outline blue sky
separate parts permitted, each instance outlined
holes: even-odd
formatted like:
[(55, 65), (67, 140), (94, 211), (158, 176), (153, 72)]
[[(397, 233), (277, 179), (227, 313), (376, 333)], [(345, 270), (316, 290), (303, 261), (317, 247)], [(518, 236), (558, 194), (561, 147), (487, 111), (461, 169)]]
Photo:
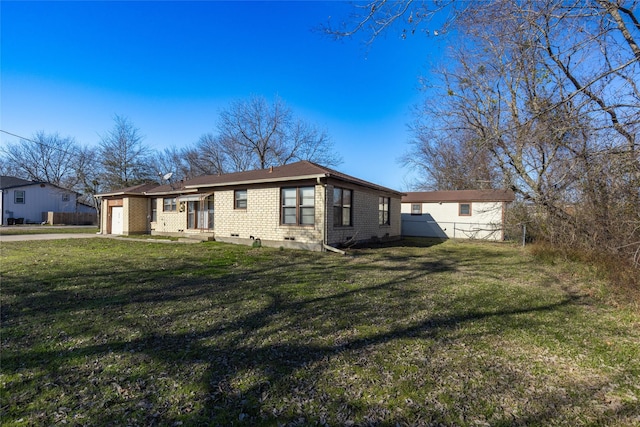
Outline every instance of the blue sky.
[[(235, 100), (259, 94), (269, 99), (278, 94), (301, 118), (326, 128), (344, 161), (337, 170), (398, 190), (407, 190), (411, 175), (396, 161), (408, 148), (407, 124), (411, 119), (411, 107), (421, 100), (418, 80), (440, 56), (444, 47), (439, 40), (422, 36), (402, 40), (395, 31), (378, 40), (368, 49), (360, 38), (336, 41), (316, 31), (322, 23), (343, 20), (351, 11), (350, 4), (339, 2), (203, 2), (20, 2), (2, 1), (0, 5), (1, 31), (0, 129), (29, 138), (38, 130), (72, 137), (84, 145), (96, 145), (101, 134), (112, 128), (114, 114), (128, 117), (141, 131), (148, 146), (160, 150), (172, 146), (182, 147), (195, 143), (202, 134), (215, 130), (219, 112)], [(18, 140), (0, 132), (0, 144)]]

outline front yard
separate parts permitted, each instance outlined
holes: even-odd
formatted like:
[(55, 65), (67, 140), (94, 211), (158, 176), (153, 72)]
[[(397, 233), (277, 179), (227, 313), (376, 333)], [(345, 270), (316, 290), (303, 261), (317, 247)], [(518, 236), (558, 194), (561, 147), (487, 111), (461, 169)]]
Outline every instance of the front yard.
[(569, 263), (542, 263), (520, 248), (508, 244), (406, 241), (395, 246), (354, 250), (348, 256), (209, 243), (189, 245), (101, 239), (3, 243), (0, 249), (2, 338), (1, 369), (2, 425), (281, 425), (568, 425), (634, 426), (640, 424), (640, 314), (631, 307), (614, 307), (601, 302), (601, 284), (588, 267)]

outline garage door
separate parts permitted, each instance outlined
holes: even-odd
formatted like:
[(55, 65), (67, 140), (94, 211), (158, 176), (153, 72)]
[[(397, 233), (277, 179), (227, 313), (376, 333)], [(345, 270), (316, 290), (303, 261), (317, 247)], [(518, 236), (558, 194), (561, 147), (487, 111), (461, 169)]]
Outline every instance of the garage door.
[(123, 207), (112, 207), (111, 224), (111, 234), (119, 235), (123, 234)]

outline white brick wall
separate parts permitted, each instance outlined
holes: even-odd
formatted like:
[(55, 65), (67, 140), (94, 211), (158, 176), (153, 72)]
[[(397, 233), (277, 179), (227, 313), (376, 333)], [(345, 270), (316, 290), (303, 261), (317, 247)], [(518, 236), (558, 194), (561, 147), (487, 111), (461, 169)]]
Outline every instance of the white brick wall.
[(187, 215), (186, 202), (177, 201), (176, 207), (176, 211), (163, 211), (163, 198), (159, 196), (156, 200), (156, 212), (157, 218), (156, 222), (152, 222), (150, 226), (154, 233), (164, 234), (165, 233), (172, 234), (185, 232), (187, 228)]
[[(352, 239), (359, 241), (369, 240), (373, 238), (395, 238), (400, 236), (401, 225), (400, 204), (400, 197), (366, 188), (342, 183), (336, 183), (332, 185), (327, 185), (328, 226), (328, 241), (330, 245), (337, 245)], [(353, 191), (352, 226), (348, 227), (341, 226), (333, 227), (333, 191), (334, 187), (349, 189)], [(379, 225), (379, 199), (381, 197), (390, 197), (389, 215), (390, 225)]]
[[(338, 184), (343, 188), (350, 188), (353, 192), (353, 227), (333, 227), (333, 184), (320, 184), (314, 181), (294, 182), (276, 187), (266, 185), (256, 185), (240, 188), (232, 188), (220, 189), (214, 193), (214, 233), (216, 240), (249, 243), (251, 237), (272, 245), (305, 247), (320, 250), (326, 232), (329, 245), (337, 245), (353, 238), (359, 241), (374, 238), (400, 237), (400, 197), (354, 185)], [(315, 225), (281, 225), (281, 188), (314, 186), (315, 192)], [(163, 197), (155, 198), (156, 205), (157, 220), (149, 225), (153, 234), (178, 234), (187, 233), (187, 215), (186, 202), (183, 210), (178, 199), (176, 211), (163, 212)], [(124, 197), (124, 234), (146, 232), (151, 211), (150, 205), (154, 199)], [(380, 225), (378, 218), (378, 196), (391, 197), (390, 210), (390, 225)], [(247, 209), (234, 209), (234, 189), (247, 189)], [(103, 215), (103, 230), (108, 230), (106, 215)], [(103, 212), (107, 212), (107, 202), (103, 199)], [(327, 210), (326, 221), (324, 216), (325, 206)]]
[[(323, 190), (321, 185), (315, 185), (315, 194), (316, 204), (315, 208), (316, 224), (311, 226), (280, 225), (280, 188), (262, 187), (247, 188), (247, 209), (234, 209), (234, 190), (230, 189), (216, 192), (214, 197), (215, 211), (214, 229), (216, 238), (235, 237), (248, 239), (252, 236), (262, 240), (285, 241), (285, 237), (298, 242), (318, 242), (322, 240), (322, 198)], [(309, 186), (308, 184), (292, 185), (290, 187)]]

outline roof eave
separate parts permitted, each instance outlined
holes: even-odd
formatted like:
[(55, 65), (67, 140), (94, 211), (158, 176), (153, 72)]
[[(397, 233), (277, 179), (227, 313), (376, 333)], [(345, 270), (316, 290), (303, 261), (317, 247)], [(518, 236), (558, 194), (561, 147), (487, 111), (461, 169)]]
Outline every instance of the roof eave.
[(312, 179), (325, 178), (331, 178), (371, 188), (376, 190), (388, 192), (400, 196), (402, 196), (406, 194), (395, 190), (373, 184), (367, 184), (356, 179), (350, 179), (346, 177), (332, 174), (330, 173), (320, 173), (318, 174), (303, 175), (277, 178), (268, 178), (217, 183), (194, 185), (187, 185), (184, 187), (188, 189), (209, 188), (231, 186), (257, 184), (281, 182), (287, 182)]
[(347, 177), (336, 175), (327, 174), (328, 177), (342, 181), (347, 182), (379, 191), (382, 191), (400, 196), (401, 197), (407, 195), (405, 193), (372, 183), (366, 182), (367, 181), (358, 180), (357, 178), (351, 179)]
[(121, 192), (120, 192), (115, 192), (111, 193), (107, 193), (95, 194), (94, 196), (98, 198), (108, 197), (121, 196), (144, 196), (144, 193)]
[(515, 199), (479, 199), (469, 198), (465, 199), (461, 198), (461, 199), (448, 200), (444, 199), (433, 199), (429, 200), (421, 199), (412, 200), (414, 199), (404, 200), (403, 203), (480, 203), (485, 202), (485, 203), (508, 202), (513, 202)]
[(293, 181), (310, 179), (325, 178), (330, 174), (314, 174), (312, 175), (306, 175), (286, 177), (276, 178), (265, 178), (261, 179), (245, 180), (226, 182), (208, 184), (192, 185), (185, 185), (185, 188), (188, 189), (209, 188), (216, 187), (233, 186), (242, 185), (257, 184), (289, 181)]
[(151, 191), (145, 192), (144, 195), (151, 196), (175, 195), (178, 195), (186, 193), (192, 194), (193, 193), (197, 193), (197, 189), (185, 188), (178, 190), (179, 189), (168, 191), (155, 192)]

